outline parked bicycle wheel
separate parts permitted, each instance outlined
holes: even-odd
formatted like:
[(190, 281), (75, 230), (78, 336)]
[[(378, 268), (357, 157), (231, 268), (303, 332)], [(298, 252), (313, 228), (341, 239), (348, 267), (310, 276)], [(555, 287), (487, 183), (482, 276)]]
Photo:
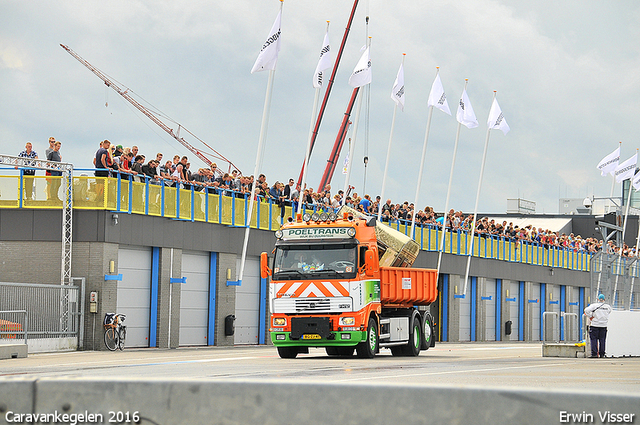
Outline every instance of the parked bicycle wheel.
[(118, 347), (121, 351), (124, 349), (126, 336), (126, 326), (121, 326), (119, 330), (119, 336)]
[(114, 327), (109, 327), (105, 330), (104, 337), (104, 341), (105, 345), (110, 351), (114, 351), (118, 348), (119, 344), (119, 334)]

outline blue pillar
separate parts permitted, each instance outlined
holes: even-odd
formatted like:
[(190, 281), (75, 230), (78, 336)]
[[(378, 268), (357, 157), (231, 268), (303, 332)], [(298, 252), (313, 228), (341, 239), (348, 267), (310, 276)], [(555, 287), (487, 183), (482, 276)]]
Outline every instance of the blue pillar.
[(207, 344), (211, 346), (215, 345), (215, 329), (216, 307), (217, 277), (217, 266), (218, 252), (211, 252), (210, 255), (209, 278), (209, 300)]
[(561, 284), (560, 289), (560, 311), (559, 315), (560, 333), (560, 340), (564, 342), (564, 330), (563, 326), (564, 322), (564, 318), (562, 314), (567, 310), (565, 310), (566, 294), (566, 286)]
[(266, 336), (267, 320), (266, 316), (267, 296), (267, 279), (260, 277), (260, 295), (259, 318), (259, 339), (258, 343), (263, 345), (266, 344)]
[(495, 312), (495, 321), (496, 337), (496, 341), (502, 341), (501, 334), (501, 321), (502, 323), (501, 314), (501, 299), (502, 279), (496, 279), (496, 286), (495, 307), (496, 311)]
[(519, 281), (518, 300), (518, 341), (524, 341), (524, 323), (525, 301), (525, 285), (524, 281)]
[(477, 277), (471, 277), (471, 285), (470, 298), (469, 303), (470, 301), (470, 317), (471, 321), (470, 328), (470, 341), (476, 341), (476, 328), (477, 318), (476, 320), (477, 308), (476, 296), (477, 290)]
[(149, 340), (149, 347), (157, 347), (157, 331), (158, 309), (158, 299), (159, 279), (160, 269), (159, 271), (160, 257), (160, 247), (152, 247), (151, 288), (150, 313)]
[(442, 306), (440, 323), (441, 321), (441, 341), (445, 342), (448, 341), (448, 307), (449, 275), (447, 274), (442, 274), (442, 296), (441, 300)]
[(578, 309), (578, 321), (580, 336), (578, 337), (582, 338), (583, 332), (582, 314), (583, 314), (585, 306), (584, 305), (584, 292), (585, 288), (580, 286), (579, 290)]
[(546, 284), (541, 282), (540, 287), (540, 307), (539, 305), (540, 311), (540, 339), (542, 342), (542, 336), (544, 331), (543, 324), (543, 315), (546, 310)]

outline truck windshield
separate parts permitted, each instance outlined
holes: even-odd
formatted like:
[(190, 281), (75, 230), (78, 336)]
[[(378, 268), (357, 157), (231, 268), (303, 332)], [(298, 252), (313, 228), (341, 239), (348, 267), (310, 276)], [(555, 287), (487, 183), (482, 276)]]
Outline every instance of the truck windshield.
[(273, 269), (275, 280), (291, 280), (327, 278), (334, 279), (355, 278), (357, 271), (357, 247), (353, 245), (305, 245), (279, 246), (276, 250)]

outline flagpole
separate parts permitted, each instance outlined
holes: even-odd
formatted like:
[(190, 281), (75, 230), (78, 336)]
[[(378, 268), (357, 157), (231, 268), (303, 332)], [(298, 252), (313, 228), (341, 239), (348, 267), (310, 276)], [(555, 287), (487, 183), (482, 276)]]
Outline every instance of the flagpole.
[[(384, 196), (384, 192), (386, 184), (386, 179), (388, 174), (388, 170), (391, 151), (392, 142), (395, 125), (398, 103), (394, 102), (394, 107), (391, 127), (386, 158), (385, 163), (385, 169), (384, 171), (380, 197), (380, 202), (378, 206), (378, 221), (381, 221), (382, 211), (382, 206), (386, 202)], [(403, 65), (406, 54), (403, 53), (402, 64)]]
[[(483, 177), (484, 169), (485, 165), (491, 126), (487, 130), (484, 147), (481, 167), (479, 180), (475, 203), (473, 220), (471, 225), (471, 229), (470, 242), (468, 250), (469, 254), (467, 261), (465, 274), (464, 287), (463, 294), (466, 294), (467, 286), (467, 282), (469, 277), (469, 273), (471, 258), (473, 254), (472, 250), (473, 248), (473, 243), (475, 232), (479, 199)], [(494, 101), (496, 97), (496, 91), (494, 91)]]
[[(611, 210), (611, 205), (613, 201), (614, 190), (616, 181), (615, 178), (615, 173), (611, 175), (613, 177), (610, 195), (608, 206), (609, 206), (609, 213)], [(621, 148), (622, 141), (619, 142), (619, 147)]]
[[(246, 219), (246, 224), (243, 247), (242, 251), (240, 269), (237, 279), (237, 284), (241, 286), (244, 270), (252, 216), (255, 202), (259, 202), (254, 200), (256, 191), (257, 181), (261, 166), (263, 150), (267, 132), (271, 98), (275, 72), (275, 69), (269, 70), (269, 74), (261, 124), (258, 146), (256, 154), (256, 159), (254, 171), (254, 180), (252, 184), (252, 188), (250, 198), (248, 215)], [(281, 0), (280, 13), (282, 12), (284, 0)]]
[(348, 155), (349, 160), (347, 164), (347, 173), (345, 178), (345, 182), (343, 190), (345, 195), (343, 199), (343, 205), (345, 204), (346, 196), (348, 190), (349, 184), (353, 161), (353, 158), (356, 140), (359, 120), (360, 118), (361, 107), (363, 95), (358, 97), (356, 109), (356, 114), (353, 126), (352, 141), (350, 144), (350, 149)]
[[(640, 245), (640, 226), (639, 226), (637, 239), (635, 248), (636, 248), (635, 252), (634, 253), (635, 257), (636, 271), (637, 273), (639, 257), (638, 252), (638, 245)], [(633, 292), (635, 280), (635, 273), (632, 274), (632, 279), (630, 287), (630, 292), (629, 307), (631, 304), (631, 297), (633, 297)]]
[[(625, 239), (626, 227), (627, 223), (631, 197), (633, 185), (633, 175), (629, 180), (629, 189), (627, 199), (625, 215), (623, 224), (622, 239), (622, 245), (619, 249), (618, 256), (618, 263), (617, 267), (619, 271), (622, 260), (622, 254), (625, 243)], [(613, 302), (615, 303), (619, 276), (617, 272), (612, 297)], [(635, 154), (638, 155), (638, 148)], [(621, 183), (624, 185), (624, 182)]]
[[(429, 108), (428, 118), (423, 142), (423, 146), (419, 171), (417, 183), (415, 199), (414, 204), (414, 212), (412, 218), (412, 224), (410, 234), (412, 238), (413, 236), (415, 225), (415, 211), (418, 207), (418, 202), (420, 187), (422, 179), (425, 159), (428, 140), (433, 111), (433, 104)], [(435, 67), (437, 68), (436, 75), (436, 79), (439, 72), (439, 67)]]
[[(438, 280), (439, 274), (440, 272), (441, 262), (445, 247), (445, 237), (446, 219), (448, 212), (451, 188), (457, 151), (459, 141), (459, 137), (462, 123), (458, 121), (452, 161), (446, 199), (445, 204), (445, 215), (443, 223), (441, 239), (441, 245), (439, 250), (439, 254), (437, 266), (436, 283)], [(468, 79), (465, 79), (465, 83), (464, 90), (466, 90), (468, 83)]]
[[(310, 158), (312, 142), (313, 140), (313, 131), (315, 123), (315, 118), (319, 102), (319, 93), (321, 88), (317, 87), (315, 90), (315, 94), (314, 101), (312, 109), (311, 120), (309, 132), (307, 148), (305, 158), (303, 165), (303, 173), (301, 185), (299, 193), (297, 208), (295, 212), (297, 214), (301, 210), (302, 202), (303, 195), (306, 184), (306, 180), (308, 167), (308, 163)], [(330, 21), (326, 21), (327, 25), (326, 32), (328, 32), (329, 26)]]

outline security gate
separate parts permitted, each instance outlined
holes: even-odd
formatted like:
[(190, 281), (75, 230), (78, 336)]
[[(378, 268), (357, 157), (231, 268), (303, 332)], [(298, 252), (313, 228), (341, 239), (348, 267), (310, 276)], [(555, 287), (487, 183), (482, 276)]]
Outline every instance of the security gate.
[(518, 281), (512, 281), (509, 285), (509, 292), (505, 299), (509, 305), (509, 309), (510, 313), (508, 320), (512, 321), (511, 326), (511, 336), (505, 336), (504, 340), (519, 341), (519, 325), (520, 309), (519, 286), (520, 286)]
[(82, 342), (80, 325), (83, 311), (81, 293), (84, 286), (84, 279), (71, 279), (75, 281), (80, 281), (82, 286), (50, 284), (18, 283), (0, 283), (0, 312), (26, 310), (26, 319), (24, 314), (8, 313), (0, 313), (0, 343), (13, 343), (18, 338), (23, 338), (18, 334), (4, 333), (12, 330), (27, 331), (28, 353), (45, 352), (82, 348)]
[[(236, 291), (235, 326), (235, 344), (259, 344), (259, 323), (260, 319), (259, 315), (260, 307), (260, 266), (258, 258), (247, 257), (241, 286), (238, 286)], [(240, 258), (236, 263), (237, 271), (240, 267)]]
[(481, 299), (484, 304), (485, 302), (485, 321), (486, 325), (484, 339), (486, 341), (496, 341), (496, 279), (487, 278), (485, 284), (485, 295)]
[(120, 247), (118, 251), (118, 270), (123, 279), (117, 284), (117, 313), (124, 313), (126, 317), (127, 332), (126, 347), (149, 347), (151, 284), (151, 261), (152, 257), (150, 248), (132, 247)]
[(465, 295), (461, 298), (458, 298), (460, 310), (459, 327), (459, 341), (471, 341), (471, 297), (469, 289)]
[(180, 326), (179, 345), (184, 346), (207, 345), (208, 318), (209, 316), (209, 282), (210, 254), (207, 252), (197, 252), (183, 251), (182, 256), (182, 275), (187, 278), (185, 283), (181, 285), (180, 298)]

